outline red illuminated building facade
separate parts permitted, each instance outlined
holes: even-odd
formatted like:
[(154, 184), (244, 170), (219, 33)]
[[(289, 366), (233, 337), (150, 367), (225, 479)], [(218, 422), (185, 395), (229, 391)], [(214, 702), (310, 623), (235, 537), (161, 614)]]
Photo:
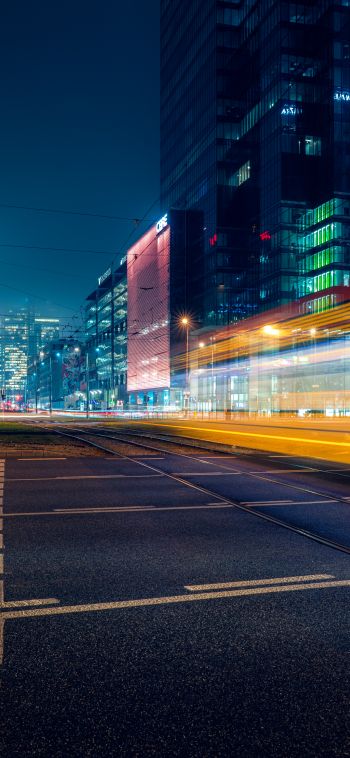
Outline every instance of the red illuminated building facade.
[[(128, 393), (131, 393), (131, 403), (135, 394), (134, 404), (144, 404), (147, 393), (155, 405), (165, 405), (169, 397), (170, 381), (170, 306), (169, 279), (170, 253), (170, 228), (167, 224), (157, 232), (157, 226), (153, 226), (127, 253), (128, 276)], [(146, 403), (151, 401), (146, 399)]]
[(176, 361), (177, 357), (185, 352), (186, 344), (184, 329), (181, 325), (181, 316), (188, 315), (192, 324), (196, 320), (187, 297), (191, 272), (191, 263), (198, 244), (201, 217), (197, 212), (172, 210), (155, 223), (127, 252), (128, 305), (128, 368), (127, 387), (129, 407), (180, 407), (183, 403), (183, 392), (186, 381), (184, 361)]

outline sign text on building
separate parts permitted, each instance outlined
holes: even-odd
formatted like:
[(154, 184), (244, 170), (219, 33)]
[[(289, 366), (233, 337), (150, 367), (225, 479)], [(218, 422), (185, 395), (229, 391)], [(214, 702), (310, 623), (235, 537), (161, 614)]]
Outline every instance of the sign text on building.
[(111, 274), (112, 272), (110, 267), (103, 275), (98, 278), (98, 285), (101, 286), (101, 285)]
[(156, 227), (157, 234), (158, 234), (163, 231), (163, 229), (167, 227), (168, 225), (168, 214), (166, 214), (157, 222)]

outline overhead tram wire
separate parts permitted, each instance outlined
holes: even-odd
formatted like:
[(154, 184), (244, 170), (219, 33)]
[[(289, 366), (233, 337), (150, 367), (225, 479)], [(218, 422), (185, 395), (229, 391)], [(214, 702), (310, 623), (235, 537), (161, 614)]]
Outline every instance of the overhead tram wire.
[(54, 305), (57, 307), (72, 311), (76, 314), (76, 309), (69, 306), (58, 303), (47, 298), (39, 295), (35, 295), (25, 290), (20, 289), (0, 282), (0, 288), (9, 289), (21, 293), (34, 300), (41, 300), (49, 305)]
[[(20, 264), (22, 270), (24, 268), (29, 269), (32, 271), (37, 271), (48, 273), (57, 276), (62, 276), (67, 277), (67, 272), (48, 269), (40, 267), (29, 265), (24, 264)], [(0, 266), (8, 266), (18, 268), (18, 264), (8, 261), (0, 260)], [(80, 279), (84, 276), (89, 276), (85, 271), (83, 273), (75, 274), (69, 273), (69, 278), (76, 278)]]
[(0, 247), (6, 248), (7, 247), (13, 249), (23, 249), (56, 252), (86, 254), (90, 254), (107, 255), (109, 256), (113, 254), (111, 251), (88, 249), (83, 249), (60, 247), (44, 246), (29, 244), (8, 243), (0, 242)]
[(63, 215), (67, 215), (100, 219), (123, 221), (124, 222), (132, 222), (135, 224), (139, 223), (140, 219), (133, 217), (120, 216), (109, 214), (104, 214), (81, 211), (76, 211), (65, 209), (50, 208), (31, 206), (8, 203), (0, 203), (0, 208), (19, 210), (25, 210), (42, 213)]
[[(87, 250), (83, 249), (57, 248), (49, 246), (45, 247), (30, 245), (20, 245), (0, 243), (0, 247), (5, 247), (29, 249), (47, 250), (57, 252), (70, 252), (112, 255), (112, 262), (113, 266), (117, 257), (124, 254), (124, 250), (130, 239), (142, 222), (154, 220), (147, 216), (160, 199), (159, 195), (156, 200), (150, 205), (144, 216), (140, 219), (136, 217), (117, 216), (112, 214), (103, 214), (81, 211), (73, 211), (65, 209), (49, 208), (8, 203), (0, 203), (0, 208), (26, 210), (51, 214), (57, 214), (97, 218), (131, 222), (135, 223), (135, 228), (130, 232), (122, 246), (122, 250), (115, 253), (108, 251)], [(216, 132), (216, 125), (210, 132), (202, 137), (197, 146), (197, 148), (208, 139), (213, 132)], [(287, 95), (290, 88), (290, 84), (288, 84), (283, 92), (279, 96), (278, 100)], [(176, 183), (175, 179), (168, 188), (168, 192)], [(302, 14), (298, 17), (302, 20)]]
[[(117, 257), (125, 255), (125, 248), (134, 234), (142, 223), (148, 220), (148, 214), (160, 199), (159, 195), (148, 209), (142, 219), (123, 217), (118, 217), (106, 214), (98, 214), (70, 211), (66, 211), (58, 209), (46, 209), (37, 207), (6, 204), (0, 204), (0, 207), (34, 211), (52, 213), (61, 213), (65, 215), (75, 215), (117, 220), (133, 221), (136, 226), (129, 234), (118, 252), (104, 251), (64, 248), (57, 248), (49, 246), (45, 247), (32, 245), (20, 245), (16, 244), (0, 243), (0, 247), (5, 247), (21, 249), (41, 250), (54, 252), (91, 254), (108, 255), (112, 255), (112, 265), (113, 267)], [(205, 135), (199, 143), (199, 147), (216, 129), (216, 125), (209, 134)], [(283, 97), (288, 95), (289, 85), (287, 85), (285, 91), (281, 93), (277, 101)], [(58, 306), (69, 310), (74, 310), (74, 314), (71, 318), (77, 317), (78, 311), (67, 306)], [(34, 296), (17, 289), (16, 291), (22, 292), (36, 299), (48, 300), (39, 296)], [(176, 183), (175, 179), (168, 189), (169, 191)], [(12, 289), (9, 285), (1, 285), (7, 288)]]

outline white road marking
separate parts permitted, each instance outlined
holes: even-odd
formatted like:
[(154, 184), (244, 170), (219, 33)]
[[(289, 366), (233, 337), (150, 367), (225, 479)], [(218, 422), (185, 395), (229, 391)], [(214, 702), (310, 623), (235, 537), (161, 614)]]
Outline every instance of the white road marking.
[(44, 606), (56, 604), (59, 604), (60, 601), (56, 598), (49, 598), (45, 599), (36, 599), (24, 600), (4, 601), (0, 602), (0, 610), (3, 608), (10, 608), (40, 606)]
[(246, 506), (257, 505), (272, 505), (287, 504), (291, 504), (295, 501), (291, 500), (279, 499), (281, 500), (273, 500), (267, 501), (269, 500), (257, 501), (241, 501), (240, 505), (241, 504)]
[(184, 477), (193, 476), (209, 477), (220, 476), (236, 476), (240, 475), (241, 476), (245, 474), (242, 472), (236, 472), (226, 471), (224, 472), (177, 472), (172, 475), (176, 476), (180, 476)]
[(44, 477), (22, 478), (8, 478), (7, 481), (10, 482), (39, 481), (79, 480), (104, 479), (134, 479), (157, 478), (163, 477), (166, 475), (162, 473), (156, 474), (150, 474), (146, 475), (142, 474), (131, 475), (119, 474), (95, 475), (78, 475), (66, 476)]
[(199, 593), (190, 595), (183, 595), (159, 597), (154, 597), (136, 600), (129, 600), (101, 603), (30, 609), (2, 612), (3, 619), (19, 619), (35, 617), (53, 616), (80, 613), (87, 613), (153, 606), (223, 599), (238, 597), (245, 597), (290, 592), (307, 591), (319, 589), (339, 588), (350, 587), (350, 580), (341, 580), (339, 581), (331, 581), (273, 586), (269, 586), (232, 590)]
[(319, 471), (318, 469), (304, 468), (299, 468), (298, 470), (292, 469), (278, 469), (262, 471), (251, 471), (246, 473), (250, 475), (259, 473), (260, 474), (272, 474), (291, 473), (295, 474), (306, 473), (310, 473), (314, 472)]
[(40, 457), (36, 457), (34, 458), (17, 458), (16, 461), (36, 461), (41, 463), (44, 462), (58, 461), (67, 460), (67, 458), (51, 458), (47, 457), (47, 458)]
[(278, 577), (254, 580), (248, 580), (229, 582), (216, 583), (196, 585), (186, 585), (185, 589), (195, 592), (199, 591), (216, 590), (238, 587), (251, 587), (268, 585), (287, 584), (291, 584), (299, 582), (315, 581), (319, 580), (334, 579), (334, 575), (324, 574), (315, 574), (313, 575), (307, 575), (283, 577)]
[(34, 516), (66, 516), (72, 514), (84, 514), (88, 515), (91, 513), (97, 514), (116, 513), (120, 512), (131, 513), (141, 512), (156, 513), (164, 511), (198, 510), (207, 509), (230, 509), (235, 508), (233, 504), (220, 501), (217, 503), (212, 503), (203, 505), (185, 506), (161, 506), (157, 507), (153, 506), (119, 506), (107, 508), (103, 506), (89, 509), (87, 508), (58, 509), (50, 511), (34, 512), (21, 512), (4, 514), (4, 517), (10, 519), (19, 517)]
[(101, 510), (105, 512), (111, 511), (116, 512), (121, 511), (125, 512), (127, 511), (154, 510), (155, 506), (141, 506), (103, 506), (100, 508), (97, 506), (88, 507), (84, 508), (58, 509), (54, 509), (55, 512), (60, 513), (73, 513), (71, 512), (80, 513), (84, 513), (97, 512)]
[(297, 501), (277, 501), (254, 503), (250, 502), (242, 503), (243, 505), (255, 507), (268, 507), (274, 505), (284, 505), (286, 506), (291, 505), (295, 506), (315, 504), (327, 504), (340, 502), (334, 498), (332, 499), (323, 500)]
[(202, 456), (202, 458), (197, 458), (197, 460), (203, 462), (201, 463), (206, 463), (209, 461), (230, 461), (237, 460), (237, 456), (228, 454), (226, 455), (210, 455)]

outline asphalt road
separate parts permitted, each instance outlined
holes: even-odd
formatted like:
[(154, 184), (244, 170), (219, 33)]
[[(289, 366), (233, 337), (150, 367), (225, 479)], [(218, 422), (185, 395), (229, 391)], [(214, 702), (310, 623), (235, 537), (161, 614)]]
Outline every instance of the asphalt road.
[[(350, 547), (350, 473), (345, 466), (264, 455), (191, 455), (184, 457), (167, 454), (130, 461), (126, 459), (6, 460), (4, 476), (3, 529), (4, 533), (2, 710), (5, 724), (1, 736), (5, 756), (248, 756), (350, 756), (349, 697), (350, 640), (349, 635), (350, 556), (257, 517), (253, 513), (270, 514)], [(248, 504), (249, 512), (238, 510), (232, 501)]]

